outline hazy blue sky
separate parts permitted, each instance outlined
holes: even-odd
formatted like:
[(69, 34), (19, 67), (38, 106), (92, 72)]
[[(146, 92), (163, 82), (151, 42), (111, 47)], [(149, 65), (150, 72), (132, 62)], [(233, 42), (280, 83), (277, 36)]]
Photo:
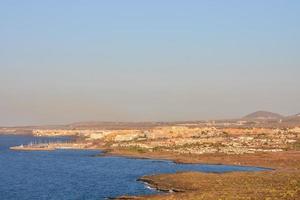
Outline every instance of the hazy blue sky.
[(300, 0), (225, 0), (186, 0), (144, 0), (105, 0), (51, 0), (37, 1), (0, 0), (0, 125), (49, 124), (93, 120), (118, 121), (136, 121), (189, 120), (238, 117), (256, 110), (268, 110), (285, 114), (295, 114), (300, 112)]

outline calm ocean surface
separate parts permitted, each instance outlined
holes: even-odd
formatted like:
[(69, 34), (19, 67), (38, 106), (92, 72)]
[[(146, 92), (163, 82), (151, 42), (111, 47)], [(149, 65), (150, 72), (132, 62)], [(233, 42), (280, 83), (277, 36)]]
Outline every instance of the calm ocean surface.
[(148, 188), (142, 183), (136, 181), (140, 176), (163, 173), (173, 173), (179, 171), (188, 171), (217, 172), (240, 171), (250, 171), (263, 170), (260, 168), (217, 165), (202, 165), (178, 164), (168, 161), (141, 159), (131, 159), (119, 157), (94, 157), (101, 151), (81, 150), (62, 150), (46, 152), (42, 151), (30, 151), (26, 152), (9, 150), (9, 147), (22, 144), (27, 144), (31, 142), (60, 140), (67, 140), (63, 138), (37, 138), (29, 136), (16, 136), (0, 135), (0, 199), (3, 200), (65, 200), (79, 200), (94, 199), (98, 200), (127, 194), (132, 195), (149, 194), (158, 192)]

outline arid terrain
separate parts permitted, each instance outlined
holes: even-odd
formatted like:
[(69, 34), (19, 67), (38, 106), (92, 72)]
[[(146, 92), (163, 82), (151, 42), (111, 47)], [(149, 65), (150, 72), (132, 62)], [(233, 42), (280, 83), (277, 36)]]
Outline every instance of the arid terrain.
[[(72, 136), (74, 140), (68, 143), (40, 144), (25, 146), (13, 147), (17, 150), (54, 150), (60, 148), (101, 149), (106, 151), (105, 155), (118, 155), (132, 157), (167, 159), (182, 163), (202, 163), (257, 166), (261, 167), (272, 168), (272, 170), (261, 172), (237, 172), (221, 174), (211, 174), (196, 172), (185, 172), (173, 174), (140, 177), (140, 180), (159, 190), (166, 191), (170, 193), (140, 197), (120, 197), (120, 199), (241, 199), (300, 199), (300, 115), (285, 117), (272, 113), (260, 111), (249, 115), (243, 118), (235, 120), (202, 121), (190, 122), (158, 123), (77, 123), (65, 126), (49, 127), (31, 127), (31, 134), (38, 136)], [(13, 133), (20, 132), (21, 128), (16, 127), (12, 128), (5, 127), (0, 132)]]

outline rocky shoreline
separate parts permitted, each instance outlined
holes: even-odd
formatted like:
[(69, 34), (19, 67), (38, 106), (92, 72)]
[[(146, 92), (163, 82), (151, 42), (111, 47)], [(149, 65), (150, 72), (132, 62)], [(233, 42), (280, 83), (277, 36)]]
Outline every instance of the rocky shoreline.
[[(140, 196), (122, 196), (115, 199), (194, 199), (202, 197), (198, 199), (216, 199), (220, 194), (207, 189), (210, 188), (214, 188), (214, 184), (219, 184), (218, 189), (220, 192), (226, 188), (227, 192), (225, 199), (234, 199), (237, 185), (230, 183), (227, 179), (238, 182), (240, 185), (249, 184), (247, 189), (253, 187), (252, 199), (266, 199), (256, 194), (259, 193), (259, 189), (263, 189), (264, 185), (267, 186), (269, 191), (262, 191), (265, 197), (269, 197), (272, 199), (297, 199), (300, 195), (300, 156), (299, 152), (287, 152), (280, 155), (272, 154), (264, 156), (271, 157), (267, 162), (262, 162), (266, 157), (256, 154), (255, 159), (249, 160), (249, 157), (245, 157), (241, 159), (239, 165), (256, 166), (262, 166), (275, 169), (274, 170), (261, 172), (233, 172), (222, 174), (223, 173), (218, 174), (195, 172), (187, 172), (171, 174), (161, 174), (142, 177), (136, 181), (141, 181), (150, 185), (150, 187), (164, 192), (163, 194)], [(236, 158), (227, 159), (222, 162), (215, 163), (207, 157), (208, 158), (203, 158), (202, 162), (197, 162), (193, 160), (183, 163), (196, 163), (201, 164), (205, 163), (214, 164), (236, 164)], [(240, 197), (239, 199), (247, 199), (241, 188)], [(206, 182), (207, 177), (213, 177), (208, 184)], [(208, 190), (204, 197), (202, 193), (203, 189)], [(146, 156), (146, 158), (155, 158), (155, 156)], [(260, 188), (256, 187), (257, 182), (262, 187)], [(209, 197), (208, 193), (211, 193), (213, 197)], [(122, 156), (119, 152), (117, 156)], [(220, 161), (223, 156), (219, 156)], [(199, 185), (193, 189), (194, 185)], [(281, 158), (285, 155), (285, 159)], [(243, 191), (247, 193), (250, 191)]]

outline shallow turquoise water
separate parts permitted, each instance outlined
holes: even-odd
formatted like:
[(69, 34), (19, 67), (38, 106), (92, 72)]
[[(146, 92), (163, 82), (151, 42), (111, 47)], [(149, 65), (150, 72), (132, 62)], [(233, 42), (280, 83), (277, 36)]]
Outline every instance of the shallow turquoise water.
[(32, 151), (26, 152), (9, 150), (10, 146), (25, 144), (35, 141), (62, 140), (67, 140), (64, 138), (38, 138), (27, 136), (16, 136), (0, 135), (0, 199), (3, 200), (50, 200), (71, 200), (104, 199), (110, 197), (114, 197), (126, 194), (131, 195), (149, 194), (157, 192), (146, 187), (143, 183), (136, 181), (140, 176), (162, 173), (172, 173), (180, 171), (222, 172), (235, 171), (252, 171), (265, 170), (261, 168), (218, 165), (207, 165), (177, 164), (167, 161), (144, 159), (132, 159), (120, 157), (94, 157), (101, 151), (79, 150), (62, 150), (46, 152), (42, 151)]

